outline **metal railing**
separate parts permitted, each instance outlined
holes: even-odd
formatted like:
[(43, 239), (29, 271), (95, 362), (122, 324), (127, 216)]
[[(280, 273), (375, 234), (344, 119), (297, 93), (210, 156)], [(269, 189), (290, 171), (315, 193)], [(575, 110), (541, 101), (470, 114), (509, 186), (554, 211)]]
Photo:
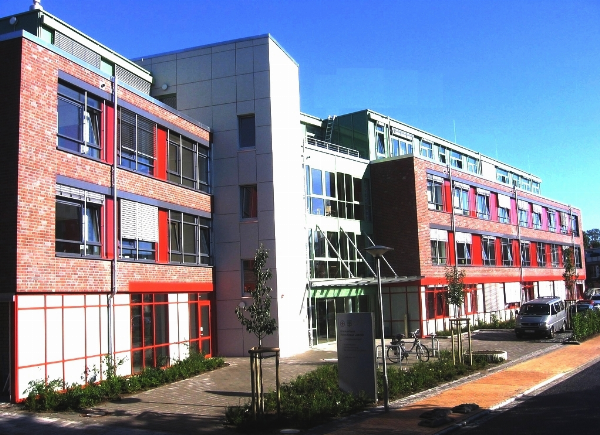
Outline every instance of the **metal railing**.
[(342, 154), (360, 158), (360, 153), (356, 150), (351, 149), (324, 141), (318, 140), (314, 138), (308, 137), (306, 140), (307, 144), (310, 145), (325, 149)]

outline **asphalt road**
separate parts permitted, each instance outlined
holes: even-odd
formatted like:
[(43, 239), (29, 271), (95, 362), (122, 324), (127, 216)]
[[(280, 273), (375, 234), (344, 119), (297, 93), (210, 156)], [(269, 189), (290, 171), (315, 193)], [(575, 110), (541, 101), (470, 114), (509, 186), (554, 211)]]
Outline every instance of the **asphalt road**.
[[(547, 388), (534, 396), (524, 396), (507, 408), (493, 412), (487, 417), (477, 421), (461, 429), (458, 433), (467, 435), (524, 434), (595, 434), (600, 433), (598, 411), (598, 393), (600, 386), (600, 363), (596, 363), (563, 381)], [(578, 351), (576, 346), (572, 346), (574, 352)]]

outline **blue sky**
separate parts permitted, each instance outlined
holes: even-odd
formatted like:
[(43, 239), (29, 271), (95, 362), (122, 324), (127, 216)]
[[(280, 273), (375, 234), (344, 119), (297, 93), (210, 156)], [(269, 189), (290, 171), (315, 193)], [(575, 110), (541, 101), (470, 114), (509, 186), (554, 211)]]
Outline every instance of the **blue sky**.
[[(301, 111), (320, 117), (368, 108), (453, 141), (455, 124), (457, 143), (539, 176), (542, 180), (542, 195), (582, 209), (583, 229), (600, 228), (600, 186), (597, 180), (600, 164), (600, 3), (596, 0), (407, 1), (315, 0), (192, 0), (185, 1), (129, 0), (42, 0), (43, 8), (126, 57), (136, 57), (261, 34), (270, 33), (300, 65)], [(0, 17), (23, 12), (33, 3), (29, 0), (0, 0)]]

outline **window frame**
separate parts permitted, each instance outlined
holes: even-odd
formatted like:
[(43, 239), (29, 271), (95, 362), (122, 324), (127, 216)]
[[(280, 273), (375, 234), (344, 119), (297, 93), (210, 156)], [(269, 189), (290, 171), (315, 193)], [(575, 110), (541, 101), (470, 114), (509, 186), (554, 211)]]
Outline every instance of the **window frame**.
[(481, 193), (479, 188), (476, 193), (476, 201), (477, 217), (481, 219), (490, 220), (491, 216), (489, 201), (489, 197), (490, 197), (489, 193), (485, 194), (486, 193)]
[(244, 185), (240, 186), (240, 216), (242, 220), (256, 220), (258, 217), (258, 206), (257, 202), (258, 198), (257, 185), (255, 184), (253, 185)]
[[(167, 134), (167, 179), (172, 182), (182, 186), (209, 193), (210, 189), (209, 179), (210, 169), (209, 148), (203, 146), (199, 143), (188, 138), (176, 132), (169, 130)], [(184, 158), (184, 154), (191, 154), (193, 176), (184, 175), (184, 161), (189, 160)]]
[[(102, 123), (105, 103), (103, 99), (60, 79), (57, 88), (57, 148), (70, 151), (98, 160), (102, 159), (103, 145)], [(77, 128), (77, 137), (72, 136), (63, 130), (61, 133), (61, 119), (67, 117), (67, 114), (61, 115), (61, 103), (70, 105), (78, 110), (77, 116), (78, 120)], [(74, 146), (66, 146), (64, 142), (78, 144)], [(86, 136), (89, 138), (94, 136), (95, 141), (86, 140)], [(74, 124), (69, 127), (74, 127)]]
[[(163, 367), (170, 364), (169, 316), (169, 305), (168, 298), (166, 293), (132, 293), (130, 301), (131, 343), (131, 363), (132, 373), (138, 373), (147, 368), (154, 367)], [(137, 316), (140, 320), (139, 324), (140, 328), (139, 342), (134, 342), (137, 336), (135, 332), (135, 325), (134, 320)], [(137, 368), (136, 360), (141, 355), (141, 367)], [(147, 333), (147, 328), (151, 328), (151, 332)], [(153, 364), (147, 364), (150, 358)], [(158, 334), (157, 327), (162, 327)]]
[(450, 165), (455, 168), (462, 170), (463, 168), (463, 155), (460, 153), (456, 151), (452, 150), (450, 150)]
[(238, 116), (238, 145), (240, 149), (250, 149), (256, 147), (256, 125), (255, 114), (246, 114)]
[(427, 188), (428, 208), (431, 210), (444, 211), (444, 185), (443, 180), (441, 180), (436, 177), (428, 176), (427, 179)]
[(531, 253), (530, 242), (525, 242), (521, 241), (520, 246), (520, 250), (521, 266), (524, 267), (530, 267), (531, 265)]
[[(140, 173), (152, 176), (155, 175), (157, 155), (156, 157), (157, 123), (133, 111), (120, 106), (118, 109), (118, 139), (117, 149), (119, 166)], [(131, 139), (133, 143), (129, 147), (124, 145), (127, 139)], [(152, 155), (148, 153), (149, 145), (149, 138), (151, 138)], [(128, 126), (131, 130), (127, 131), (125, 126)]]
[(501, 238), (501, 248), (502, 262), (502, 266), (510, 267), (514, 265), (514, 261), (512, 249), (512, 241), (507, 238)]
[(550, 248), (551, 266), (554, 268), (558, 268), (560, 265), (560, 259), (559, 246), (556, 244), (550, 244)]
[(453, 190), (453, 204), (454, 212), (463, 215), (468, 216), (470, 212), (469, 195), (470, 187), (458, 183), (454, 183)]
[(536, 245), (536, 258), (538, 267), (546, 267), (546, 244), (542, 242), (537, 242)]
[[(168, 215), (168, 254), (169, 262), (174, 264), (203, 266), (210, 265), (212, 261), (211, 254), (211, 221), (206, 218), (177, 211), (169, 210)], [(190, 228), (193, 232), (192, 247), (188, 241)], [(185, 261), (191, 259), (195, 261)]]
[(456, 257), (458, 265), (472, 265), (472, 256), (471, 254), (472, 244), (464, 241), (459, 241), (461, 242), (456, 242)]
[(420, 155), (427, 158), (432, 159), (433, 159), (433, 143), (422, 139), (420, 142)]
[(482, 240), (482, 264), (485, 266), (496, 266), (496, 239), (493, 237), (489, 237), (483, 236), (481, 240)]

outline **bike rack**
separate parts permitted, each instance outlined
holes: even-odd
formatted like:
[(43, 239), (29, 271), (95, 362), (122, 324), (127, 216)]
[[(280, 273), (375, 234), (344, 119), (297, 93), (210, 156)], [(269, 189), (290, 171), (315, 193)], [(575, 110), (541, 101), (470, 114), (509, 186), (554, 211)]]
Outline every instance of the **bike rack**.
[(439, 344), (439, 340), (434, 337), (436, 337), (436, 333), (435, 332), (430, 334), (431, 340), (431, 346), (432, 356), (435, 357), (439, 357), (440, 355)]

